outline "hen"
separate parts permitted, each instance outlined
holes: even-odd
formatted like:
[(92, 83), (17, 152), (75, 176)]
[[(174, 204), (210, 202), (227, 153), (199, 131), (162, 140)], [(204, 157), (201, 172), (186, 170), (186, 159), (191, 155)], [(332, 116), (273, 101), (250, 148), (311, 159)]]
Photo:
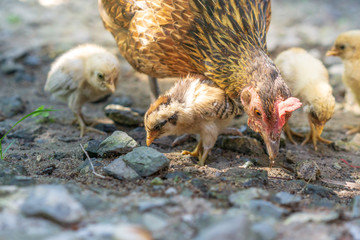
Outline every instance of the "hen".
[(230, 123), (234, 116), (240, 113), (239, 109), (231, 99), (216, 84), (202, 76), (191, 76), (179, 81), (162, 96), (157, 99), (150, 107), (145, 116), (144, 123), (147, 134), (147, 140), (146, 142), (148, 146), (152, 143), (154, 139), (164, 136), (171, 135), (178, 135), (186, 133), (199, 134), (200, 138), (198, 145), (193, 152), (183, 151), (183, 154), (188, 154), (199, 158), (199, 165), (204, 165), (206, 159), (208, 154), (214, 145), (218, 136)]
[(233, 0), (229, 1), (201, 0), (99, 0), (100, 14), (107, 29), (112, 33), (115, 38), (121, 53), (135, 69), (152, 77), (185, 77), (188, 73), (199, 74), (215, 82), (238, 105), (242, 105), (249, 117), (248, 124), (255, 131), (261, 133), (267, 148), (272, 163), (278, 152), (280, 135), (283, 127), (293, 111), (301, 106), (300, 100), (292, 97), (289, 89), (284, 82), (277, 67), (267, 55), (266, 44), (266, 35), (270, 22), (271, 11), (270, 0)]
[(85, 44), (72, 49), (65, 53), (55, 60), (50, 69), (45, 86), (45, 91), (51, 92), (54, 96), (63, 101), (68, 103), (68, 105), (75, 115), (80, 126), (80, 138), (84, 135), (85, 131), (90, 131), (101, 132), (88, 126), (87, 128), (81, 109), (84, 103), (98, 100), (108, 94), (115, 92), (116, 84), (119, 76), (120, 64), (117, 58), (112, 54), (103, 48), (99, 46), (91, 44)]
[[(327, 52), (326, 56), (337, 56), (341, 58), (344, 64), (344, 71), (342, 77), (342, 79), (345, 85), (350, 88), (353, 93), (358, 104), (360, 104), (360, 30), (352, 30), (339, 35), (331, 49)], [(346, 127), (350, 129), (346, 134), (352, 134), (360, 132), (360, 125), (356, 127)]]
[[(298, 48), (292, 48), (279, 54), (275, 60), (276, 65), (278, 66), (285, 81), (292, 91), (295, 97), (299, 98), (305, 106), (305, 110), (308, 114), (308, 118), (310, 127), (310, 131), (303, 142), (304, 144), (311, 140), (312, 140), (315, 150), (317, 150), (317, 140), (330, 144), (331, 141), (324, 139), (320, 136), (323, 130), (325, 123), (330, 120), (334, 112), (335, 104), (335, 99), (332, 93), (332, 88), (329, 82), (329, 78), (327, 70), (323, 64), (317, 59), (308, 54), (304, 49)], [(293, 133), (287, 124), (284, 129), (285, 132), (291, 142), (295, 143), (292, 137)]]

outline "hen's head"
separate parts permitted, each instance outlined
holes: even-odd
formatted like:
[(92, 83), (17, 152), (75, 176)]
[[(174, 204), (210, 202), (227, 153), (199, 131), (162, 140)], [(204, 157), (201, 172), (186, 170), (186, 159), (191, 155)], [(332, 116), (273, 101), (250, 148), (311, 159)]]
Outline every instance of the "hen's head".
[[(251, 129), (261, 134), (266, 145), (270, 160), (272, 165), (279, 149), (281, 130), (290, 117), (292, 112), (297, 109), (302, 105), (299, 99), (292, 97), (284, 96), (279, 93), (275, 95), (270, 92), (274, 86), (269, 85), (267, 93), (252, 86), (246, 87), (241, 94), (241, 100), (245, 111), (248, 115), (248, 124)], [(287, 91), (287, 87), (285, 84), (284, 87)], [(280, 84), (284, 84), (282, 80)], [(272, 98), (276, 95), (276, 99)]]
[(338, 36), (334, 44), (330, 50), (326, 53), (326, 56), (337, 56), (345, 60), (358, 59), (360, 56), (360, 30), (353, 30), (341, 34)]
[(108, 92), (115, 93), (116, 86), (120, 71), (120, 64), (116, 57), (108, 52), (103, 53), (99, 53), (91, 55), (86, 61), (86, 72), (88, 76), (87, 78), (90, 85), (103, 92)]

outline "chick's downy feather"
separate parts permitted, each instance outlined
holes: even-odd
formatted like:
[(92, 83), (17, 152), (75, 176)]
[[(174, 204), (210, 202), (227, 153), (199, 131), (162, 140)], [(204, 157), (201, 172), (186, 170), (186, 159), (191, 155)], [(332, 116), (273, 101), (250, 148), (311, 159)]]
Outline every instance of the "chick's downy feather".
[(115, 56), (103, 48), (99, 46), (91, 44), (85, 44), (72, 49), (62, 55), (55, 60), (50, 69), (44, 89), (49, 92), (62, 101), (67, 102), (69, 107), (76, 115), (80, 124), (81, 130), (81, 135), (83, 135), (85, 128), (84, 120), (82, 116), (81, 109), (84, 103), (94, 101), (106, 95), (114, 92), (116, 87), (120, 66), (119, 62)]
[(303, 49), (299, 48), (292, 48), (279, 54), (275, 61), (276, 65), (280, 68), (282, 76), (294, 95), (302, 101), (305, 110), (308, 114), (309, 118), (310, 130), (309, 136), (305, 142), (312, 138), (315, 149), (317, 148), (316, 141), (319, 140), (329, 143), (330, 142), (320, 137), (320, 136), (325, 123), (333, 116), (335, 105), (335, 99), (332, 93), (332, 88), (329, 82), (329, 78), (327, 70), (323, 64), (317, 59), (312, 56)]

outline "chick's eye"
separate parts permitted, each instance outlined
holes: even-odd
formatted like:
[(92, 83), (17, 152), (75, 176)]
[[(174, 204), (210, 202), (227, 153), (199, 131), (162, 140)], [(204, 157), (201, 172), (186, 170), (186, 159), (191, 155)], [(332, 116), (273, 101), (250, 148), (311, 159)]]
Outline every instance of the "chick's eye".
[(158, 131), (162, 129), (161, 128), (167, 123), (167, 120), (163, 120), (163, 121), (155, 125), (153, 128), (154, 131)]
[(261, 117), (261, 112), (259, 110), (255, 109), (254, 111), (255, 115), (258, 115), (256, 116)]
[(103, 80), (104, 79), (104, 75), (101, 73), (97, 73), (97, 77), (101, 80)]
[(341, 45), (338, 47), (342, 50), (344, 50), (345, 49), (345, 45)]

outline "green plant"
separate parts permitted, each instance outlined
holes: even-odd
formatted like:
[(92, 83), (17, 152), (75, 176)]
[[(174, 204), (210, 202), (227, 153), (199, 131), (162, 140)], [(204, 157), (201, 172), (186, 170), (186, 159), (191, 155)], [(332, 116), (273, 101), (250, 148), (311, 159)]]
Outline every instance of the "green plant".
[(40, 107), (23, 117), (19, 120), (3, 135), (0, 140), (0, 160), (3, 160), (7, 151), (15, 141), (12, 142), (3, 150), (2, 142), (3, 140), (9, 133), (13, 128), (26, 119), (31, 116), (44, 116), (41, 114), (50, 114), (48, 113), (52, 111), (56, 111), (58, 110), (49, 109), (45, 109), (44, 106), (40, 106)]
[(50, 107), (46, 109), (50, 111), (39, 111), (40, 110), (45, 110), (45, 108), (43, 105), (39, 107), (34, 111), (38, 111), (38, 112), (32, 115), (33, 118), (37, 117), (41, 117), (36, 120), (37, 123), (50, 123), (55, 122), (55, 119), (51, 117), (50, 116), (50, 112), (53, 109)]

